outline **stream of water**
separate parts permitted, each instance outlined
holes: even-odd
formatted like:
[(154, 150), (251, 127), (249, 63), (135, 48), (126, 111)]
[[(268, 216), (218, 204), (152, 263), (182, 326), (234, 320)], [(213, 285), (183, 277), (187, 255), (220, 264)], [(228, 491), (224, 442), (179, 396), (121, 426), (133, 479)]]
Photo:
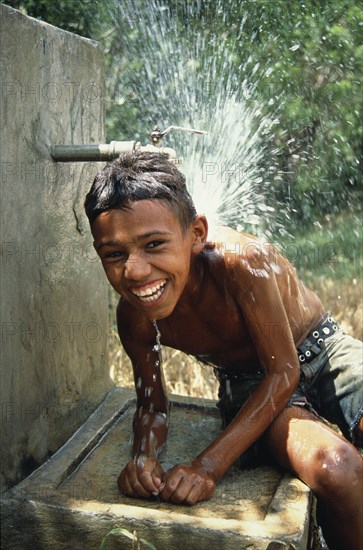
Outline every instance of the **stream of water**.
[[(146, 4), (127, 0), (119, 3), (113, 15), (114, 22), (122, 34), (120, 38), (129, 55), (139, 58), (142, 43), (142, 58), (140, 62), (140, 78), (136, 83), (125, 67), (122, 76), (137, 96), (140, 111), (143, 115), (140, 121), (139, 136), (142, 142), (146, 141), (145, 133), (158, 124), (162, 130), (171, 125), (190, 127), (208, 131), (206, 136), (176, 133), (165, 139), (165, 145), (173, 147), (184, 160), (181, 167), (187, 178), (187, 182), (198, 212), (207, 216), (211, 230), (218, 225), (226, 225), (251, 231), (256, 235), (271, 234), (272, 227), (283, 231), (277, 206), (271, 207), (269, 186), (275, 166), (269, 150), (269, 163), (263, 162), (266, 157), (270, 130), (278, 121), (270, 108), (271, 116), (262, 116), (262, 107), (255, 98), (258, 62), (250, 59), (247, 66), (239, 66), (238, 74), (232, 69), (234, 49), (239, 41), (244, 40), (246, 49), (253, 38), (243, 32), (248, 13), (235, 21), (234, 45), (225, 40), (218, 29), (208, 27), (206, 22), (211, 20), (210, 9), (220, 21), (237, 6), (235, 0), (208, 2), (177, 2), (177, 14), (159, 0), (152, 0)], [(185, 22), (184, 28), (180, 29), (180, 20)], [(195, 32), (196, 21), (199, 31)]]

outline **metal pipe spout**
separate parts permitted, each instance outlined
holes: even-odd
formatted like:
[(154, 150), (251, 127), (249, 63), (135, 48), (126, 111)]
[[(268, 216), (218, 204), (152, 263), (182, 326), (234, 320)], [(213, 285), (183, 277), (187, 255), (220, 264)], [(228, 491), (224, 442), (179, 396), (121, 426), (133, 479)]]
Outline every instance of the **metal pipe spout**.
[(116, 158), (123, 153), (138, 150), (161, 153), (166, 154), (173, 163), (180, 164), (180, 159), (178, 159), (174, 149), (166, 147), (160, 147), (152, 145), (141, 146), (139, 142), (133, 141), (112, 141), (108, 144), (90, 144), (76, 145), (72, 144), (64, 145), (55, 145), (51, 147), (51, 155), (53, 159), (58, 162), (81, 162), (104, 161), (108, 162)]
[(54, 161), (61, 162), (84, 162), (111, 161), (123, 153), (138, 150), (162, 154), (166, 154), (171, 162), (175, 164), (180, 164), (183, 160), (178, 158), (174, 149), (167, 147), (162, 147), (161, 142), (163, 137), (173, 130), (188, 132), (196, 134), (208, 134), (205, 131), (177, 126), (171, 126), (162, 132), (157, 126), (150, 135), (151, 143), (142, 147), (139, 142), (133, 141), (112, 141), (108, 144), (92, 144), (76, 145), (72, 144), (66, 145), (55, 145), (51, 147), (50, 153)]

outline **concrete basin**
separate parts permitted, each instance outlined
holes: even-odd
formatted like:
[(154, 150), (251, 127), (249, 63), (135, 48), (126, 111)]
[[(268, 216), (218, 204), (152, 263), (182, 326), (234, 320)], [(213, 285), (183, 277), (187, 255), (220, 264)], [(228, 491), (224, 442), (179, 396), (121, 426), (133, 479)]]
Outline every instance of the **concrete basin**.
[[(219, 483), (212, 499), (192, 507), (172, 505), (155, 500), (131, 499), (119, 493), (116, 481), (122, 467), (130, 457), (132, 417), (135, 409), (134, 391), (114, 387), (101, 405), (67, 443), (41, 467), (24, 481), (2, 496), (2, 546), (3, 550), (51, 549), (99, 549), (106, 534), (105, 549), (150, 548), (150, 543), (158, 550), (179, 550), (184, 547), (189, 550), (255, 549), (259, 550), (308, 549), (312, 496), (310, 490), (300, 481), (290, 475), (267, 466), (241, 470), (234, 466)], [(161, 459), (165, 469), (181, 461), (188, 461), (209, 444), (222, 428), (214, 401), (171, 396), (172, 409), (168, 445)], [(123, 529), (114, 534), (109, 532), (114, 529)]]

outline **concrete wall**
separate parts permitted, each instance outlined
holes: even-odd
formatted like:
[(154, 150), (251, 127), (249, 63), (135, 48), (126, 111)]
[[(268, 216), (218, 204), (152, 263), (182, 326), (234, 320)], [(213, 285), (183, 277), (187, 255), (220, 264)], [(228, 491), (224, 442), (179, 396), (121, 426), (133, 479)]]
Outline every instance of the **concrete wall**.
[(55, 164), (50, 157), (49, 148), (52, 144), (102, 142), (104, 123), (103, 94), (103, 56), (97, 44), (28, 17), (1, 4), (1, 241), (2, 261), (1, 284), (1, 404), (2, 408), (1, 439), (2, 490), (21, 479), (63, 444), (103, 399), (112, 384), (109, 378), (106, 351), (107, 329), (107, 283), (94, 253), (87, 220), (83, 212), (84, 197), (98, 168), (95, 164)]

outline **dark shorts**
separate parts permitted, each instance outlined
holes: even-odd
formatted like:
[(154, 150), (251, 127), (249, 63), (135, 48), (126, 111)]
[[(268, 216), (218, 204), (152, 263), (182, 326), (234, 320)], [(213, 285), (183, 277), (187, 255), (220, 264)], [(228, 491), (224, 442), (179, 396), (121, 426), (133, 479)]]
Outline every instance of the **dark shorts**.
[[(317, 356), (300, 364), (300, 382), (286, 407), (297, 406), (306, 408), (322, 420), (326, 420), (337, 425), (345, 437), (354, 443), (354, 429), (363, 415), (363, 343), (345, 334), (341, 329), (325, 339)], [(263, 372), (258, 372), (251, 374), (226, 375), (225, 371), (216, 370), (216, 374), (220, 382), (218, 406), (220, 410), (224, 427), (232, 420), (265, 376)]]

